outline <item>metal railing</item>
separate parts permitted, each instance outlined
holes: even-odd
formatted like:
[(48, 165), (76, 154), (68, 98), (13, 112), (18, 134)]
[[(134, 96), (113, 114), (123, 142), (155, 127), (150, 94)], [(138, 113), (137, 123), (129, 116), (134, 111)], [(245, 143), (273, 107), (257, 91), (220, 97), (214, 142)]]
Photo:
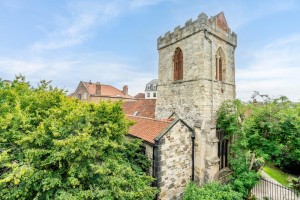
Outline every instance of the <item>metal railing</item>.
[(251, 190), (251, 195), (256, 197), (257, 200), (300, 200), (300, 197), (296, 190), (290, 189), (278, 184), (267, 180), (263, 178), (261, 178), (261, 179), (257, 185)]

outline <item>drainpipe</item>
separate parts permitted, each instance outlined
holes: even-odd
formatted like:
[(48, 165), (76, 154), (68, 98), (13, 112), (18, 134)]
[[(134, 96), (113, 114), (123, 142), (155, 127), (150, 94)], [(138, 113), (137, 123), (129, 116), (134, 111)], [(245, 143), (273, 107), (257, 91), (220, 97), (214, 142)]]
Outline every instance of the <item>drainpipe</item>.
[(195, 152), (195, 132), (192, 132), (192, 178), (191, 179), (194, 183), (194, 169), (195, 155), (194, 150)]
[(211, 58), (210, 56), (211, 77), (211, 104), (212, 105), (211, 108), (211, 121), (213, 121), (213, 117), (214, 103), (214, 96), (213, 92), (214, 86), (213, 68), (212, 59), (213, 55), (212, 54), (212, 40), (208, 37), (207, 33), (208, 33), (207, 29), (204, 30), (205, 38), (210, 44), (210, 54)]
[(156, 160), (155, 153), (155, 144), (153, 147), (153, 152), (152, 156), (153, 154), (152, 163), (152, 177), (155, 178), (155, 158)]

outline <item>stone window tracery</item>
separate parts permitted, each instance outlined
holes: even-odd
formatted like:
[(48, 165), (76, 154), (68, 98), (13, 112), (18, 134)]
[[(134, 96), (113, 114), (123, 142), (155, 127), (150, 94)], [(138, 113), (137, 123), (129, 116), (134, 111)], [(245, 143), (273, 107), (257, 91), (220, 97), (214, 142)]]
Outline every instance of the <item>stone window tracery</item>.
[(174, 64), (174, 78), (175, 82), (177, 80), (182, 80), (183, 78), (183, 56), (182, 51), (178, 46), (175, 51), (173, 60)]

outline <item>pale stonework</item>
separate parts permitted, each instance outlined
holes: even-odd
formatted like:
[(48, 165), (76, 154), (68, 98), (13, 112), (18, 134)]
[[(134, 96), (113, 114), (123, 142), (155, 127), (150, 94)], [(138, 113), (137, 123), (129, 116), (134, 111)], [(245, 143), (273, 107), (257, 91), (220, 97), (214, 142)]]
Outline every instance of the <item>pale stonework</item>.
[[(158, 74), (159, 83), (158, 88), (159, 97), (156, 106), (156, 118), (161, 119), (170, 117), (174, 111), (179, 118), (186, 120), (192, 126), (196, 120), (202, 119), (206, 119), (210, 120), (214, 117), (216, 112), (220, 105), (224, 100), (235, 98), (235, 77), (234, 52), (236, 45), (236, 34), (230, 32), (226, 32), (215, 25), (214, 18), (208, 19), (205, 14), (201, 14), (196, 21), (188, 21), (185, 27), (181, 28), (177, 27), (173, 33), (166, 33), (163, 38), (158, 38), (159, 65)], [(182, 48), (183, 56), (183, 80), (173, 81), (173, 58), (176, 47)], [(220, 47), (225, 54), (225, 58), (224, 66), (226, 70), (225, 75), (225, 81), (221, 81), (215, 80), (215, 64), (216, 66), (215, 55)], [(208, 40), (205, 35), (209, 38)]]
[[(158, 79), (158, 91), (159, 95), (156, 101), (156, 119), (164, 119), (176, 117), (186, 122), (188, 127), (192, 127), (195, 136), (194, 161), (194, 181), (200, 185), (211, 181), (220, 179), (219, 175), (218, 140), (216, 136), (216, 112), (224, 100), (231, 100), (235, 99), (235, 67), (234, 54), (237, 43), (237, 36), (229, 28), (222, 12), (219, 15), (209, 18), (204, 14), (199, 15), (198, 19), (194, 21), (188, 20), (183, 28), (176, 27), (173, 33), (167, 32), (164, 37), (158, 38), (157, 44), (159, 56)], [(191, 175), (191, 162), (192, 156), (191, 132), (187, 127), (183, 130), (172, 128), (172, 141), (165, 139), (157, 153), (161, 153), (160, 159), (165, 160), (160, 167), (161, 173), (157, 175), (160, 192), (159, 199), (181, 199), (182, 192)], [(174, 81), (174, 67), (173, 58), (175, 49), (179, 47), (182, 51), (183, 55), (183, 79)], [(216, 60), (217, 52), (221, 52), (223, 59), (222, 81), (216, 79)], [(183, 152), (175, 149), (185, 149)]]
[(192, 136), (193, 132), (180, 120), (176, 120), (170, 125), (170, 129), (158, 140), (156, 142), (156, 148), (158, 157), (156, 159), (156, 169), (157, 185), (160, 190), (159, 199), (181, 199), (183, 194), (184, 189), (187, 183), (191, 180), (192, 174)]

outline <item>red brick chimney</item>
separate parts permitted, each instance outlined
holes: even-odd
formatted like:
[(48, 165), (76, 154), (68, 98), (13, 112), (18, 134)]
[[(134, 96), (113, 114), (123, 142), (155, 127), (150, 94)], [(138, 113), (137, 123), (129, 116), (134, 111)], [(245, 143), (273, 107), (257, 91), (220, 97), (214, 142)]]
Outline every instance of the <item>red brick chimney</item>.
[(128, 95), (128, 86), (126, 85), (123, 86), (123, 91), (121, 92), (125, 95)]
[(101, 86), (100, 82), (96, 82), (96, 95), (101, 95)]

